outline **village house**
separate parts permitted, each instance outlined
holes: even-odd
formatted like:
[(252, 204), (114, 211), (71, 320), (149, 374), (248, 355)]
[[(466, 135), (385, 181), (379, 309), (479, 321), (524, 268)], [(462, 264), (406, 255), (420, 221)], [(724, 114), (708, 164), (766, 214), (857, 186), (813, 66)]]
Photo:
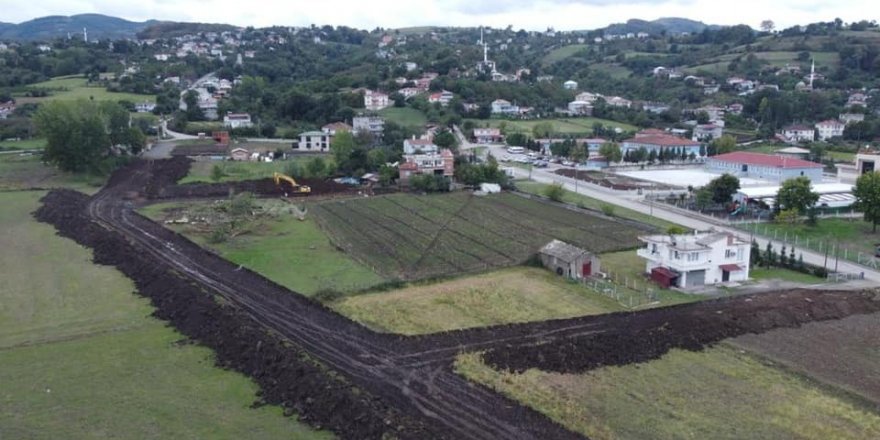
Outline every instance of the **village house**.
[(644, 148), (649, 154), (652, 151), (659, 155), (664, 150), (675, 150), (680, 149), (688, 156), (700, 157), (700, 153), (701, 143), (694, 141), (667, 134), (657, 129), (659, 133), (645, 134), (646, 133), (638, 134), (634, 137), (623, 141), (621, 148), (623, 155), (630, 151), (636, 151)]
[(146, 102), (139, 102), (135, 104), (135, 111), (139, 113), (147, 113), (151, 112), (155, 109), (156, 105), (155, 103), (144, 101)]
[(323, 152), (330, 148), (330, 135), (322, 131), (309, 131), (300, 134), (300, 140), (298, 146), (299, 150), (319, 151)]
[(413, 87), (408, 87), (406, 88), (402, 88), (398, 90), (398, 93), (405, 97), (404, 98), (408, 99), (421, 93), (423, 93), (423, 90)]
[(454, 155), (451, 150), (447, 149), (440, 150), (442, 151), (423, 154), (405, 154), (403, 158), (405, 160), (399, 166), (399, 182), (403, 185), (408, 185), (410, 178), (414, 175), (441, 175), (451, 178), (454, 174)]
[(815, 136), (815, 132), (813, 128), (805, 125), (795, 124), (784, 127), (781, 134), (784, 141), (793, 143), (804, 142), (812, 142)]
[(335, 122), (327, 124), (322, 127), (322, 131), (332, 137), (336, 136), (337, 133), (343, 131), (351, 132), (353, 127), (343, 122)]
[(574, 116), (584, 115), (587, 116), (592, 115), (593, 107), (591, 103), (584, 101), (573, 101), (568, 103), (567, 110), (568, 114)]
[(11, 115), (14, 111), (16, 107), (13, 101), (8, 101), (10, 102), (0, 103), (0, 119), (7, 119), (9, 115)]
[(646, 260), (646, 271), (654, 281), (666, 288), (674, 286), (685, 289), (698, 287), (709, 284), (747, 281), (749, 276), (750, 243), (730, 233), (709, 231), (677, 235), (667, 234), (644, 236), (638, 238), (647, 245), (637, 250), (637, 255)]
[(364, 101), (365, 109), (369, 111), (377, 111), (389, 107), (390, 103), (389, 96), (386, 94), (378, 91), (366, 90), (364, 93)]
[(856, 106), (867, 107), (867, 96), (863, 93), (854, 93), (849, 96), (846, 105), (847, 109), (848, 108)]
[(559, 240), (554, 239), (539, 250), (538, 254), (541, 261), (544, 266), (558, 275), (572, 279), (581, 279), (600, 272), (600, 263), (597, 256), (585, 250)]
[(815, 183), (821, 183), (823, 166), (817, 163), (789, 157), (740, 151), (713, 156), (707, 158), (706, 167), (707, 171), (720, 174), (727, 173), (735, 176), (776, 181), (781, 182), (793, 178), (805, 176)]
[(582, 101), (590, 103), (594, 103), (598, 98), (602, 97), (601, 95), (588, 92), (582, 92), (575, 96), (575, 101)]
[(862, 113), (842, 113), (838, 116), (840, 121), (847, 125), (858, 122), (863, 122), (866, 116)]
[(352, 133), (356, 135), (363, 133), (370, 133), (374, 138), (378, 139), (382, 137), (384, 130), (384, 125), (385, 121), (382, 117), (374, 116), (358, 116), (353, 118), (352, 123)]
[(251, 117), (248, 113), (235, 113), (229, 112), (224, 116), (223, 121), (224, 128), (232, 129), (249, 128), (253, 126), (252, 122)]
[(449, 91), (443, 90), (443, 91), (431, 94), (428, 99), (428, 103), (439, 103), (443, 107), (448, 106), (450, 102), (454, 99), (454, 94)]
[(512, 105), (509, 101), (502, 99), (497, 99), (491, 103), (491, 114), (516, 114), (520, 112), (519, 106)]
[(563, 83), (563, 85), (564, 89), (569, 90), (575, 90), (579, 87), (577, 82), (572, 80), (568, 80)]
[(724, 128), (716, 124), (702, 124), (694, 127), (692, 134), (692, 140), (699, 142), (709, 142), (722, 136)]
[(670, 110), (670, 105), (664, 103), (654, 102), (646, 102), (642, 104), (642, 109), (647, 112), (655, 114), (659, 114), (664, 113)]
[(820, 141), (826, 141), (833, 138), (839, 138), (843, 136), (845, 125), (844, 123), (836, 120), (827, 120), (818, 123), (815, 125), (817, 136)]
[(475, 128), (473, 132), (476, 143), (481, 144), (504, 143), (504, 137), (501, 133), (500, 129), (496, 128)]
[(618, 96), (614, 96), (605, 99), (607, 104), (611, 106), (617, 107), (621, 107), (630, 108), (632, 105), (632, 101)]
[(417, 138), (413, 137), (413, 138), (404, 140), (403, 145), (404, 154), (408, 154), (410, 155), (414, 154), (435, 153), (439, 151), (439, 147), (429, 139)]

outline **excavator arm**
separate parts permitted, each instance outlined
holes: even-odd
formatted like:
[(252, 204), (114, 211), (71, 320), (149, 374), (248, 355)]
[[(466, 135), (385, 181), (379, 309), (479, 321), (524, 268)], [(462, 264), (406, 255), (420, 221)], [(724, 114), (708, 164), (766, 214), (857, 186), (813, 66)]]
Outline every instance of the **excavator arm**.
[[(275, 172), (273, 175), (273, 179), (276, 186), (280, 189), (287, 195), (290, 193), (294, 193), (307, 194), (311, 192), (311, 188), (308, 186), (299, 184), (291, 177), (281, 173)], [(286, 187), (285, 183), (290, 186), (289, 191)]]

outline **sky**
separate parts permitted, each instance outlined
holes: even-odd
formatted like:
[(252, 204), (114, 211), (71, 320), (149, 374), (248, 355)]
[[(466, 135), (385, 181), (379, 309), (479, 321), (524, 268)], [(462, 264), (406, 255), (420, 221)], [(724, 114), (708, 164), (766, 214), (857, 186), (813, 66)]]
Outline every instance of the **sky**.
[(512, 25), (514, 29), (543, 30), (551, 27), (557, 30), (573, 30), (594, 29), (635, 18), (650, 20), (663, 17), (682, 17), (720, 25), (746, 24), (756, 28), (766, 19), (774, 20), (778, 29), (840, 18), (846, 22), (879, 18), (866, 13), (877, 8), (876, 0), (607, 0), (274, 0), (142, 0), (130, 1), (108, 0), (0, 0), (0, 21), (16, 23), (48, 15), (70, 15), (84, 13), (99, 13), (137, 21), (150, 19), (223, 23), (257, 27), (272, 26), (344, 25), (361, 29), (388, 28), (435, 25), (440, 26), (487, 26), (503, 28)]

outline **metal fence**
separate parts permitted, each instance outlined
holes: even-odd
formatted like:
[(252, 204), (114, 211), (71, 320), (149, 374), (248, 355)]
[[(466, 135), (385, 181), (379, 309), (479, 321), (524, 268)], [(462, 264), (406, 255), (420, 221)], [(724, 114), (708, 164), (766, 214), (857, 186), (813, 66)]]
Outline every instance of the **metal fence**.
[(849, 261), (875, 270), (880, 268), (880, 260), (872, 254), (842, 245), (839, 241), (826, 239), (819, 239), (808, 237), (803, 237), (799, 234), (770, 227), (767, 223), (757, 222), (739, 223), (734, 226), (740, 229), (749, 232), (754, 235), (773, 240), (791, 248), (809, 250), (825, 256), (825, 268), (836, 272), (839, 260)]
[(615, 281), (610, 274), (606, 278), (594, 277), (585, 278), (583, 281), (584, 285), (590, 289), (615, 300), (622, 306), (630, 309), (659, 303), (659, 298), (654, 288), (645, 283), (640, 285), (637, 280), (624, 279), (622, 285)]

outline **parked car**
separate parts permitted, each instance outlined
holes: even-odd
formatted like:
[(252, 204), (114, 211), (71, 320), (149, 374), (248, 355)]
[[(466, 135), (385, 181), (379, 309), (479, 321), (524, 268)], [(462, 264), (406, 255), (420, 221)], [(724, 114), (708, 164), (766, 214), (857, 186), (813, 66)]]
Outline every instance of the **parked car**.
[(565, 166), (574, 166), (575, 164), (575, 163), (569, 160), (564, 160), (563, 162), (562, 160), (562, 165)]

